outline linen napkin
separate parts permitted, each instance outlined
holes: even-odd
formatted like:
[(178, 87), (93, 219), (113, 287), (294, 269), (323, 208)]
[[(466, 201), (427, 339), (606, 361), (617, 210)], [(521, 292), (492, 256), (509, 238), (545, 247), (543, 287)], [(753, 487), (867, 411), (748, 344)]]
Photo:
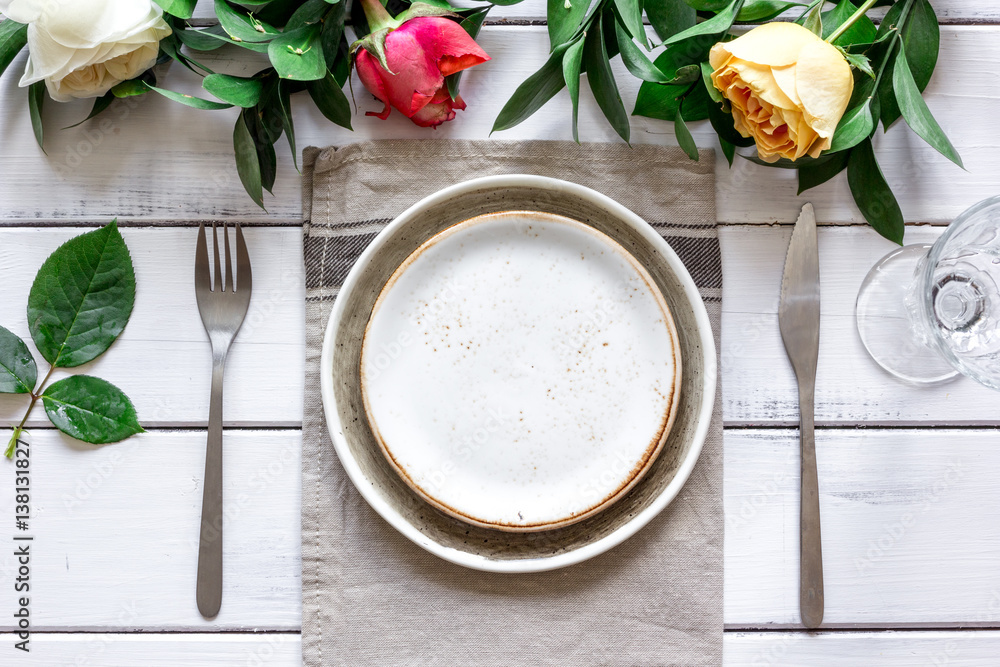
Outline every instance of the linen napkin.
[(304, 244), (307, 348), (302, 463), (302, 509), (303, 663), (309, 667), (341, 665), (350, 667), (427, 665), (488, 667), (601, 665), (618, 666), (714, 666), (722, 663), (723, 569), (722, 448), (721, 391), (717, 396), (713, 423), (696, 468), (676, 499), (657, 517), (624, 544), (586, 562), (560, 570), (531, 574), (501, 574), (473, 571), (440, 559), (406, 540), (370, 508), (341, 468), (327, 430), (320, 393), (320, 356), (325, 327), (337, 292), (356, 258), (386, 223), (418, 200), (450, 184), (489, 174), (524, 173), (561, 178), (598, 190), (632, 209), (661, 233), (683, 260), (701, 291), (719, 345), (722, 271), (715, 215), (714, 161), (709, 150), (695, 163), (676, 148), (536, 141), (518, 142), (435, 140), (370, 141), (338, 148), (306, 149), (304, 161)]

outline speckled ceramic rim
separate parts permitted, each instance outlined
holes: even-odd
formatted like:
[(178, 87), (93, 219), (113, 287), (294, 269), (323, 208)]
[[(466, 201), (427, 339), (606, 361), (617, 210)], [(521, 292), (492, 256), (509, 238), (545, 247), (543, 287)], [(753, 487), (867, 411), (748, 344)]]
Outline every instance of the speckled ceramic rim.
[[(360, 256), (344, 282), (328, 321), (321, 357), (321, 389), (326, 420), (336, 452), (349, 477), (372, 508), (403, 535), (422, 548), (450, 562), (475, 569), (498, 572), (539, 572), (572, 565), (603, 553), (635, 534), (675, 498), (696, 464), (709, 429), (715, 398), (717, 378), (716, 352), (710, 322), (696, 285), (677, 255), (650, 225), (619, 203), (588, 188), (561, 180), (529, 175), (508, 175), (474, 179), (443, 189), (412, 206), (387, 225)], [(665, 467), (662, 475), (650, 473), (628, 495), (639, 494), (656, 476), (663, 488), (649, 486), (656, 494), (644, 498), (634, 511), (614, 517), (614, 523), (589, 526), (628, 504), (622, 501), (585, 522), (557, 530), (534, 533), (505, 533), (476, 528), (493, 534), (492, 552), (463, 548), (461, 539), (441, 540), (442, 530), (422, 514), (440, 511), (422, 502), (427, 511), (404, 516), (401, 503), (389, 494), (399, 492), (366, 475), (352, 449), (348, 434), (357, 426), (342, 421), (341, 413), (349, 406), (363, 418), (363, 406), (351, 404), (352, 395), (338, 396), (338, 387), (346, 393), (360, 378), (335, 377), (335, 368), (360, 375), (360, 358), (335, 364), (335, 349), (347, 343), (337, 337), (341, 328), (361, 317), (366, 322), (371, 312), (349, 312), (350, 297), (371, 278), (369, 265), (409, 232), (408, 225), (420, 224), (430, 210), (446, 210), (450, 202), (481, 197), (498, 211), (526, 207), (505, 202), (504, 191), (535, 191), (549, 200), (575, 201), (621, 225), (622, 232), (646, 246), (659, 266), (646, 265), (657, 280), (671, 280), (675, 291), (664, 291), (685, 346), (698, 352), (697, 368), (686, 358), (683, 362), (688, 383), (697, 375), (698, 397), (682, 388), (680, 411), (684, 418), (683, 428), (675, 427), (668, 445), (676, 461), (667, 461), (662, 453), (657, 463)], [(546, 536), (547, 542), (520, 544), (507, 550), (504, 541), (526, 537)], [(404, 257), (434, 233), (417, 238)], [(401, 481), (398, 486), (420, 499)], [(467, 219), (485, 211), (480, 209), (463, 217)], [(392, 273), (390, 269), (377, 292)], [(684, 311), (678, 320), (678, 304)], [(694, 325), (684, 328), (685, 319)]]
[(425, 500), (445, 513), (478, 526), (509, 532), (526, 532), (550, 530), (582, 521), (605, 509), (624, 496), (640, 481), (655, 461), (667, 440), (676, 417), (681, 384), (682, 362), (676, 328), (669, 308), (658, 286), (641, 263), (616, 241), (597, 229), (562, 215), (535, 211), (501, 211), (479, 215), (446, 228), (426, 241), (405, 259), (393, 273), (375, 301), (362, 344), (362, 367), (364, 367), (365, 351), (372, 319), (394, 284), (422, 253), (460, 230), (466, 230), (483, 222), (494, 220), (502, 216), (523, 215), (574, 228), (591, 235), (614, 252), (622, 256), (643, 281), (660, 308), (671, 342), (674, 370), (674, 375), (671, 379), (669, 404), (657, 434), (616, 489), (607, 496), (574, 515), (542, 523), (519, 525), (504, 524), (479, 518), (450, 506), (436, 498), (432, 492), (420, 486), (397, 461), (390, 444), (386, 442), (375, 421), (363, 372), (360, 379), (365, 412), (373, 433), (386, 459), (408, 486)]

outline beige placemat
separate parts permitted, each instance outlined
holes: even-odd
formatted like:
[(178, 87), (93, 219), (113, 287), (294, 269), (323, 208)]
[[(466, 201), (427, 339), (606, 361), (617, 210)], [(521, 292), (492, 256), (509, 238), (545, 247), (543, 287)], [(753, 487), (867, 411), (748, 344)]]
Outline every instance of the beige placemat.
[(576, 566), (527, 576), (473, 571), (439, 559), (403, 538), (368, 506), (342, 470), (327, 431), (320, 394), (319, 365), (324, 328), (338, 290), (355, 259), (384, 225), (414, 202), (446, 186), (475, 177), (505, 173), (528, 173), (561, 178), (593, 188), (621, 202), (654, 226), (680, 255), (701, 290), (719, 346), (722, 270), (716, 225), (713, 158), (708, 150), (694, 163), (676, 148), (554, 142), (378, 141), (305, 152), (304, 195), (307, 347), (303, 447), (302, 513), (303, 659), (304, 665), (485, 667), (606, 665), (623, 666), (716, 666), (722, 663), (723, 585), (722, 432), (721, 399), (717, 397), (713, 425), (694, 473), (673, 503), (638, 534), (611, 551)]

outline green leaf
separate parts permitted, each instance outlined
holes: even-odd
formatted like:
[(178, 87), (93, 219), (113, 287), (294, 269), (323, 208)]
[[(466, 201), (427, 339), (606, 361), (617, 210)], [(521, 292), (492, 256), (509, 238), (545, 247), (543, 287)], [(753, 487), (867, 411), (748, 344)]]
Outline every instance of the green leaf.
[(703, 61), (700, 65), (703, 82), (710, 97), (715, 102), (721, 104), (725, 99), (720, 91), (715, 86), (711, 76), (714, 70), (707, 61)]
[[(675, 85), (666, 85), (643, 82), (640, 87), (633, 114), (658, 119), (673, 121), (680, 105), (680, 98), (684, 96), (688, 97), (684, 106), (684, 119), (689, 121), (703, 119), (709, 117), (709, 105), (714, 104), (703, 86)], [(668, 76), (677, 77), (686, 66), (693, 64), (700, 68), (699, 60), (702, 54), (702, 45), (690, 41), (670, 46), (658, 56), (654, 64)], [(694, 69), (692, 73), (697, 75), (698, 69)], [(697, 48), (691, 48), (694, 44)]]
[(576, 33), (585, 15), (590, 4), (590, 0), (547, 0), (547, 22), (550, 47), (550, 51), (556, 47), (569, 41)]
[(0, 22), (0, 76), (5, 70), (16, 56), (24, 47), (27, 41), (27, 25), (15, 22), (9, 19)]
[(220, 48), (224, 43), (233, 41), (225, 33), (221, 25), (215, 25), (210, 27), (198, 30), (188, 29), (175, 29), (173, 33), (179, 40), (183, 44), (194, 50), (201, 51), (211, 51)]
[[(478, 36), (484, 21), (491, 7), (487, 7), (470, 14), (463, 19), (460, 24), (467, 34), (474, 39)], [(453, 100), (458, 98), (459, 92), (459, 86), (464, 70), (450, 75), (445, 78), (446, 83), (449, 94)]]
[(246, 123), (244, 116), (240, 114), (235, 125), (233, 138), (237, 171), (241, 181), (246, 191), (258, 206), (264, 209), (263, 200), (261, 169), (255, 144)]
[[(873, 22), (866, 16), (862, 16), (832, 43), (841, 46), (852, 44), (871, 42), (876, 38), (877, 30)], [(852, 0), (840, 0), (833, 10), (824, 13), (822, 17), (823, 37), (825, 39), (850, 18), (858, 8)]]
[(234, 41), (251, 42), (264, 42), (279, 36), (280, 32), (272, 26), (252, 16), (248, 12), (237, 9), (225, 0), (215, 0), (214, 7), (216, 16), (226, 32)]
[[(222, 34), (214, 32), (210, 29), (197, 32), (207, 39), (216, 40), (220, 45), (227, 44), (231, 44), (252, 51), (262, 53), (267, 53), (269, 44), (260, 42), (254, 42), (235, 40), (227, 34)], [(184, 31), (187, 32), (195, 32), (193, 31)]]
[(0, 393), (30, 393), (34, 390), (37, 379), (37, 369), (36, 364), (30, 351), (22, 339), (4, 327), (0, 326)]
[[(675, 115), (674, 126), (675, 136), (679, 145), (690, 158), (695, 161), (699, 161), (699, 155), (697, 146), (688, 128), (683, 119), (683, 112), (681, 111)], [(678, 109), (682, 109), (683, 101)]]
[(277, 88), (277, 98), (279, 105), (280, 115), (285, 135), (289, 144), (295, 167), (298, 171), (297, 156), (290, 96), (291, 91), (287, 82), (279, 80)]
[(45, 390), (42, 399), (46, 413), (52, 423), (61, 431), (77, 439), (93, 444), (103, 444), (117, 442), (143, 431), (137, 419), (136, 410), (127, 396), (116, 386), (102, 379), (85, 375), (74, 375), (54, 383)]
[(903, 116), (910, 127), (932, 147), (953, 162), (964, 169), (962, 159), (929, 110), (915, 82), (906, 58), (905, 50), (900, 49), (895, 62), (893, 73), (893, 86), (895, 97)]
[(326, 75), (327, 69), (320, 37), (320, 26), (310, 26), (285, 33), (271, 41), (268, 48), (268, 57), (281, 78), (302, 81), (309, 81), (321, 79)]
[(875, 126), (875, 122), (871, 109), (871, 97), (863, 103), (847, 111), (840, 121), (835, 131), (829, 152), (833, 153), (843, 151), (851, 148), (870, 137)]
[(616, 132), (628, 143), (630, 135), (629, 118), (621, 99), (611, 68), (604, 38), (603, 21), (598, 20), (593, 23), (584, 40), (583, 59), (591, 89), (600, 108)]
[(508, 129), (517, 125), (532, 115), (564, 87), (565, 83), (562, 71), (562, 61), (566, 46), (562, 45), (553, 51), (544, 65), (521, 84), (501, 110), (490, 133)]
[(872, 69), (870, 61), (865, 55), (849, 53), (845, 51), (841, 51), (845, 58), (852, 67), (862, 72), (872, 79), (875, 79), (875, 74)]
[(346, 2), (340, 2), (332, 8), (323, 21), (320, 38), (325, 60), (329, 69), (333, 70), (341, 50), (341, 44), (344, 31), (344, 23), (346, 8)]
[(642, 17), (643, 9), (641, 0), (613, 0), (616, 14), (629, 35), (637, 41), (645, 48), (649, 49), (649, 43), (646, 35)]
[(171, 100), (194, 108), (208, 110), (217, 110), (231, 108), (233, 104), (216, 102), (156, 87), (146, 84), (148, 88), (158, 93)]
[(63, 129), (69, 129), (77, 126), (95, 117), (108, 108), (115, 99), (115, 97), (110, 91), (103, 96), (95, 99), (92, 109), (88, 116), (84, 119)]
[(44, 154), (42, 110), (46, 91), (45, 84), (42, 80), (30, 85), (28, 91), (29, 114), (34, 136), (39, 146)]
[(735, 155), (735, 146), (721, 137), (718, 137), (719, 143), (724, 155), (725, 156), (730, 167), (732, 167)]
[(308, 87), (309, 94), (319, 110), (327, 119), (336, 124), (347, 129), (352, 129), (351, 124), (352, 113), (349, 102), (341, 87), (337, 82), (332, 73), (328, 72), (324, 78), (310, 83)]
[(776, 17), (791, 8), (807, 6), (802, 3), (779, 0), (747, 0), (737, 17), (736, 21), (755, 23), (769, 20)]
[(854, 199), (860, 211), (872, 227), (881, 235), (891, 241), (901, 244), (905, 230), (903, 217), (900, 208), (879, 167), (873, 152), (871, 139), (861, 143), (851, 151), (848, 163), (848, 182)]
[(329, 3), (324, 0), (306, 0), (289, 18), (284, 26), (283, 31), (287, 32), (311, 25), (316, 25), (331, 8)]
[(665, 41), (663, 45), (671, 45), (693, 37), (705, 35), (717, 35), (728, 31), (742, 7), (745, 0), (731, 0), (726, 7), (714, 16), (681, 32), (674, 34)]
[(203, 88), (225, 102), (239, 107), (246, 108), (255, 106), (259, 101), (263, 87), (262, 81), (256, 77), (247, 78), (215, 73), (205, 77), (202, 82)]
[(695, 25), (697, 17), (695, 9), (682, 0), (645, 0), (644, 7), (647, 16), (656, 33), (661, 40), (665, 40), (677, 33)]
[(565, 84), (569, 92), (572, 108), (572, 131), (574, 140), (579, 144), (578, 122), (580, 77), (583, 57), (584, 39), (581, 37), (571, 44), (566, 51), (562, 61), (563, 76)]
[(155, 0), (158, 5), (162, 8), (164, 12), (173, 16), (183, 19), (188, 19), (192, 18), (193, 12), (198, 0)]
[(832, 159), (808, 165), (803, 165), (797, 170), (798, 176), (798, 195), (831, 179), (847, 167), (851, 151), (844, 151), (834, 155)]
[[(212, 73), (212, 70), (203, 64), (190, 58), (181, 52), (183, 43), (177, 35), (187, 32), (193, 32), (195, 31), (179, 30), (160, 40), (160, 51), (181, 64), (186, 68), (195, 73), (200, 75), (202, 74), (195, 69), (195, 65), (206, 73)], [(152, 84), (156, 84), (152, 69), (147, 72), (152, 77), (146, 82)], [(220, 46), (224, 43), (216, 40), (212, 41)]]
[(272, 189), (276, 177), (277, 161), (273, 142), (278, 138), (270, 133), (263, 127), (264, 119), (260, 107), (249, 109), (245, 109), (241, 112), (254, 143), (260, 170), (262, 188), (273, 194)]
[(811, 11), (806, 14), (802, 23), (803, 27), (809, 30), (818, 36), (823, 37), (822, 7), (825, 3), (822, 1), (816, 4)]
[[(657, 83), (667, 83), (672, 81), (675, 77), (668, 76), (657, 68), (634, 42), (629, 34), (619, 22), (615, 20), (615, 28), (617, 39), (623, 62), (630, 73), (642, 80)], [(699, 71), (699, 67), (695, 66), (695, 72)]]
[(126, 326), (132, 311), (136, 289), (135, 276), (130, 253), (116, 225), (113, 220), (108, 226), (74, 237), (56, 249), (41, 266), (30, 289), (27, 311), (29, 329), (36, 346), (44, 358), (54, 367), (74, 367), (90, 361), (105, 352)]
[[(147, 83), (143, 78), (137, 78), (128, 80), (115, 85), (110, 91), (115, 98), (126, 98), (146, 94), (149, 90)], [(154, 81), (149, 83), (156, 83)]]
[[(911, 9), (905, 23), (899, 31), (911, 73), (918, 89), (922, 92), (926, 87), (935, 68), (938, 56), (940, 38), (938, 21), (933, 9), (927, 0), (913, 0)], [(895, 97), (893, 82), (893, 64), (891, 60), (887, 67), (879, 88), (881, 120), (886, 131), (902, 115)], [(884, 38), (896, 29), (903, 9), (907, 2), (898, 2), (892, 6), (879, 26), (877, 38)]]
[(693, 8), (699, 11), (718, 11), (730, 4), (729, 0), (685, 0), (685, 2)]

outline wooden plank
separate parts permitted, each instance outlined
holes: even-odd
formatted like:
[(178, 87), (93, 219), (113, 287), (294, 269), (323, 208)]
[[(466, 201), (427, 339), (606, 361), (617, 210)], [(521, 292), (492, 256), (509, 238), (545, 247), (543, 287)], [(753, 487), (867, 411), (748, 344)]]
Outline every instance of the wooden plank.
[[(206, 425), (212, 357), (194, 296), (193, 277), (197, 230), (192, 228), (122, 229), (132, 254), (138, 282), (136, 304), (128, 327), (108, 352), (94, 362), (71, 371), (101, 376), (122, 388), (135, 403), (141, 422), (149, 426)], [(227, 363), (224, 415), (228, 425), (296, 426), (301, 424), (304, 368), (304, 289), (300, 228), (253, 228), (245, 231), (252, 259), (255, 287), (248, 314)], [(9, 304), (0, 317), (0, 323), (30, 342), (24, 310), (34, 274), (46, 256), (66, 240), (84, 230), (61, 228), (37, 229), (16, 228), (0, 231), (0, 303)], [(24, 396), (0, 395), (0, 424), (18, 424), (28, 403)], [(46, 425), (46, 418), (39, 405), (29, 424)], [(31, 345), (43, 376), (48, 367)]]
[(28, 654), (16, 650), (13, 644), (21, 640), (14, 635), (0, 634), (0, 661), (25, 667), (51, 667), (55, 665), (90, 667), (97, 665), (101, 667), (223, 667), (301, 667), (301, 637), (297, 634), (114, 634), (110, 633), (80, 634), (49, 634), (39, 633), (31, 635)]
[(778, 632), (756, 633), (726, 633), (724, 665), (762, 667), (769, 666), (850, 667), (913, 667), (917, 665), (959, 667), (977, 667), (994, 664), (1000, 651), (1000, 633), (993, 631), (964, 632), (956, 631), (908, 631), (867, 633), (851, 632), (825, 633), (790, 633)]
[[(35, 145), (25, 104), (25, 91), (17, 89), (17, 76), (0, 79), (0, 124), (5, 128), (0, 199), (5, 202), (0, 219), (8, 223), (104, 220), (114, 216), (147, 220), (188, 220), (201, 217), (233, 217), (245, 220), (296, 221), (300, 215), (300, 180), (283, 141), (279, 145), (279, 174), (273, 197), (266, 197), (267, 213), (259, 209), (246, 196), (235, 173), (231, 140), (235, 111), (199, 112), (152, 94), (119, 102), (101, 118), (69, 130), (58, 130), (87, 116), (88, 102), (46, 106), (47, 158)], [(983, 84), (981, 63), (1000, 59), (1000, 26), (953, 26), (942, 28), (941, 62), (928, 90), (928, 103), (964, 157), (968, 173), (948, 163), (902, 125), (876, 140), (879, 158), (908, 220), (945, 223), (970, 204), (994, 193), (1000, 165), (992, 120), (998, 97), (995, 87)], [(361, 115), (379, 107), (354, 80), (358, 108), (353, 133), (331, 125), (304, 96), (294, 101), (298, 147), (347, 143), (373, 138), (487, 138), (500, 104), (546, 59), (547, 47), (546, 27), (487, 26), (480, 40), (494, 60), (467, 73), (463, 80), (463, 95), (470, 108), (434, 132), (418, 128), (396, 112), (386, 121)], [(764, 168), (740, 159), (731, 170), (718, 156), (717, 206), (720, 221), (733, 223), (792, 222), (800, 204), (792, 171)], [(570, 139), (569, 102), (565, 90), (526, 122), (494, 139)], [(809, 193), (820, 219), (830, 224), (860, 221), (842, 177)], [(587, 141), (619, 141), (584, 85), (580, 116), (580, 136)], [(232, 73), (252, 73), (266, 63), (233, 46), (202, 56), (212, 69)], [(632, 119), (633, 142), (675, 145), (671, 123), (637, 117)], [(172, 65), (160, 80), (183, 93), (204, 95), (198, 76)], [(615, 72), (628, 107), (634, 100), (639, 83), (615, 60)], [(717, 145), (707, 122), (693, 124), (693, 132), (699, 146)], [(23, 67), (23, 56), (10, 67), (15, 71)]]
[[(853, 422), (869, 426), (877, 424), (996, 424), (1000, 413), (1000, 394), (964, 377), (938, 387), (917, 387), (900, 382), (879, 368), (864, 349), (856, 330), (854, 311), (857, 292), (870, 267), (895, 246), (865, 227), (834, 227), (819, 230), (822, 317), (816, 393), (816, 420), (823, 425)], [(765, 228), (753, 227), (727, 227), (720, 232), (725, 267), (721, 355), (725, 421), (730, 424), (798, 424), (798, 398), (794, 376), (779, 334), (777, 315), (781, 277), (791, 230), (790, 226)], [(906, 243), (931, 243), (940, 235), (940, 228), (910, 227), (906, 236)]]
[[(979, 667), (992, 664), (1000, 650), (1000, 631), (887, 631), (871, 632), (802, 633), (798, 632), (731, 632), (724, 635), (724, 664), (728, 667), (767, 667), (808, 665), (814, 667), (912, 667), (919, 665), (959, 667)], [(166, 635), (102, 633), (98, 634), (39, 634), (32, 635), (29, 654), (21, 654), (13, 649), (15, 635), (0, 635), (0, 658), (9, 656), (25, 667), (49, 667), (53, 665), (99, 665), (106, 667), (208, 667), (243, 665), (247, 667), (298, 667), (301, 663), (301, 636), (297, 634), (174, 634)]]
[[(226, 431), (224, 438), (225, 463), (224, 586), (222, 611), (212, 622), (201, 618), (195, 603), (196, 575), (206, 435), (205, 431), (149, 432), (119, 444), (97, 447), (82, 445), (50, 430), (33, 432), (30, 461), (32, 517), (27, 531), (14, 530), (13, 467), (8, 464), (6, 492), (0, 495), (0, 514), (8, 519), (0, 530), (6, 545), (13, 545), (12, 536), (30, 536), (30, 610), (33, 629), (80, 630), (114, 628), (120, 630), (297, 629), (301, 621), (300, 544), (300, 431)], [(7, 594), (0, 596), (0, 631), (13, 631), (16, 598), (12, 583), (19, 567), (11, 547), (0, 555), (0, 579)]]
[[(818, 430), (817, 451), (821, 501), (826, 609), (824, 624), (917, 624), (1000, 624), (1000, 528), (994, 518), (999, 507), (994, 470), (1000, 463), (997, 430), (919, 430)], [(738, 626), (798, 625), (799, 460), (796, 430), (727, 430), (725, 452), (725, 512), (726, 516), (725, 623)]]
[[(0, 527), (0, 538), (9, 542), (13, 534), (33, 536), (31, 610), (35, 630), (295, 630), (300, 622), (300, 434), (295, 431), (226, 431), (226, 584), (222, 614), (210, 622), (198, 615), (194, 595), (204, 442), (204, 431), (153, 431), (121, 444), (96, 448), (76, 444), (52, 431), (35, 431), (32, 448), (32, 517), (29, 531), (15, 531), (11, 522)], [(818, 445), (826, 585), (826, 622), (842, 626), (1000, 624), (1000, 540), (994, 472), (1000, 464), (996, 429), (819, 430)], [(797, 574), (798, 532), (798, 447), (794, 430), (727, 430), (725, 453), (725, 618), (727, 625), (748, 628), (794, 626), (798, 621)], [(12, 631), (13, 594), (0, 598), (0, 630)], [(11, 550), (0, 557), (1, 579), (11, 582), (15, 565)], [(0, 515), (13, 516), (13, 493), (0, 495)]]
[[(138, 302), (127, 330), (108, 353), (91, 364), (74, 370), (101, 376), (122, 387), (135, 403), (142, 422), (148, 426), (202, 426), (206, 423), (210, 354), (192, 290), (194, 228), (127, 228), (122, 230), (133, 253), (139, 284)], [(890, 378), (868, 358), (854, 332), (853, 305), (858, 287), (871, 265), (893, 246), (864, 227), (823, 228), (820, 233), (823, 312), (816, 415), (821, 424), (911, 424), (990, 425), (1000, 423), (1000, 395), (964, 378), (935, 388), (915, 388)], [(797, 424), (798, 408), (794, 378), (781, 343), (776, 316), (781, 274), (790, 231), (788, 227), (732, 226), (720, 230), (725, 273), (722, 356), (724, 413), (727, 424)], [(298, 426), (302, 416), (304, 352), (304, 319), (301, 232), (296, 228), (253, 228), (247, 231), (257, 286), (246, 322), (228, 362), (225, 414), (228, 424), (243, 426)], [(23, 310), (35, 271), (52, 249), (81, 230), (62, 228), (35, 229), (13, 228), (0, 230), (0, 302), (13, 305), (0, 319), (0, 324), (28, 339)], [(27, 402), (22, 395), (0, 395), (0, 424), (11, 425), (20, 421)], [(907, 242), (932, 242), (940, 230), (915, 226), (908, 231)], [(43, 412), (37, 408), (30, 422), (34, 427), (48, 424)]]

